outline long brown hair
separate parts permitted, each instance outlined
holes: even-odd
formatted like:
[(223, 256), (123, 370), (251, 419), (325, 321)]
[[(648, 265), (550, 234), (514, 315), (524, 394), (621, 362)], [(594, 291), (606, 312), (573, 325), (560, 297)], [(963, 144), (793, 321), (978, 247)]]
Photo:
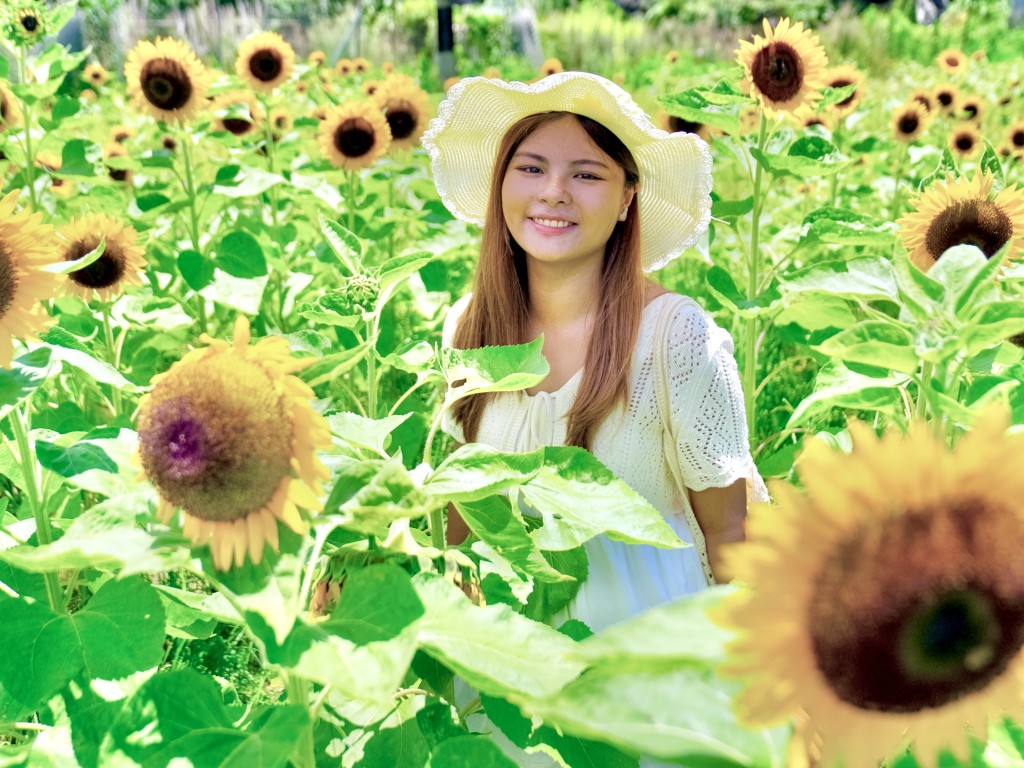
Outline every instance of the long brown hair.
[[(639, 184), (638, 166), (628, 149), (616, 135), (595, 120), (570, 112), (547, 112), (527, 116), (513, 125), (502, 138), (493, 172), (473, 296), (459, 322), (452, 344), (457, 349), (525, 343), (529, 316), (529, 295), (525, 253), (512, 237), (504, 221), (501, 189), (511, 159), (523, 141), (537, 129), (568, 116), (574, 118), (599, 148), (624, 170), (627, 189)], [(643, 308), (643, 292), (638, 201), (635, 195), (624, 220), (617, 223), (607, 243), (601, 272), (597, 313), (586, 355), (580, 389), (569, 412), (566, 444), (590, 449), (596, 429), (618, 403), (627, 401), (631, 360)], [(493, 393), (465, 397), (453, 406), (453, 414), (470, 442), (476, 439), (483, 412)]]

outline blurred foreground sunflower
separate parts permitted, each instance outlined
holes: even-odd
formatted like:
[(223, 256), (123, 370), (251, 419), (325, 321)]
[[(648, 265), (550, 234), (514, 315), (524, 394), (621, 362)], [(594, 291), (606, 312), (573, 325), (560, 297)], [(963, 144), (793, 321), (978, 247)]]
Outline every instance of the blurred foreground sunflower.
[(145, 266), (144, 249), (137, 244), (138, 235), (135, 229), (129, 225), (105, 214), (90, 214), (82, 218), (72, 220), (58, 230), (62, 241), (59, 253), (62, 261), (74, 261), (93, 251), (102, 240), (105, 245), (103, 253), (91, 264), (68, 274), (69, 287), (72, 292), (87, 300), (94, 295), (104, 300), (110, 300), (123, 291), (126, 285), (141, 285), (141, 273)]
[(354, 71), (354, 64), (351, 59), (344, 58), (337, 61), (334, 68), (337, 75), (344, 77), (350, 76)]
[(744, 84), (771, 118), (781, 113), (795, 113), (803, 108), (812, 109), (821, 96), (821, 89), (824, 85), (824, 74), (828, 63), (826, 54), (816, 35), (805, 29), (802, 22), (793, 23), (787, 18), (781, 18), (773, 30), (767, 19), (763, 20), (764, 37), (755, 34), (753, 41), (740, 41), (736, 59), (744, 69)]
[(1013, 259), (1024, 246), (1024, 192), (1011, 185), (992, 195), (993, 179), (991, 174), (978, 172), (970, 181), (950, 176), (929, 186), (911, 205), (913, 210), (898, 220), (899, 234), (912, 262), (926, 272), (950, 247), (963, 244), (975, 245), (990, 259), (1006, 246), (1005, 260)]
[(0, 83), (0, 133), (10, 128), (20, 127), (23, 117), (18, 100), (5, 84)]
[(250, 36), (240, 44), (235, 63), (235, 72), (242, 81), (255, 90), (261, 92), (268, 93), (290, 78), (294, 69), (295, 53), (291, 45), (280, 35), (274, 32), (262, 32)]
[(906, 437), (892, 433), (880, 439), (866, 425), (852, 425), (853, 453), (845, 456), (816, 440), (809, 441), (798, 463), (805, 492), (785, 484), (774, 487), (778, 506), (755, 508), (747, 524), (748, 541), (726, 554), (733, 573), (745, 587), (726, 598), (714, 619), (740, 633), (729, 645), (722, 673), (747, 678), (747, 687), (735, 702), (741, 722), (760, 725), (785, 721), (804, 711), (821, 739), (821, 766), (874, 768), (909, 741), (922, 764), (933, 765), (944, 747), (968, 760), (968, 731), (982, 736), (989, 718), (1024, 715), (1024, 558), (1024, 514), (1018, 502), (1024, 492), (1024, 437), (1006, 437), (1006, 416), (990, 413), (951, 451), (925, 424), (916, 424)]
[(936, 58), (936, 62), (947, 74), (956, 74), (962, 71), (966, 67), (968, 59), (965, 53), (958, 49), (950, 49), (942, 50)]
[(905, 143), (909, 143), (913, 141), (920, 135), (927, 125), (928, 115), (920, 101), (912, 101), (902, 106), (893, 113), (891, 125), (895, 138)]
[(41, 214), (15, 210), (19, 195), (16, 190), (0, 199), (0, 366), (9, 368), (13, 354), (13, 338), (30, 339), (48, 323), (48, 317), (42, 307), (42, 301), (53, 297), (59, 284), (57, 275), (40, 269), (53, 261), (53, 233), (50, 227), (42, 223)]
[(153, 389), (140, 403), (138, 422), (141, 463), (161, 496), (158, 514), (167, 523), (179, 508), (184, 514), (182, 532), (198, 545), (209, 545), (215, 567), (223, 571), (246, 560), (259, 564), (266, 546), (278, 550), (278, 520), (298, 533), (309, 527), (299, 510), (318, 511), (323, 484), (330, 476), (314, 452), (331, 444), (328, 422), (309, 405), (314, 392), (293, 374), (307, 364), (290, 356), (287, 340), (269, 336), (250, 346), (249, 320), (240, 316), (235, 324), (233, 343), (203, 336), (206, 347), (192, 350), (163, 374), (153, 377)]
[(321, 149), (335, 167), (347, 170), (356, 170), (369, 167), (387, 151), (391, 141), (391, 133), (386, 119), (374, 103), (366, 101), (350, 101), (328, 111), (321, 123), (318, 138)]
[(125, 64), (126, 89), (137, 110), (147, 113), (158, 120), (184, 122), (192, 120), (204, 102), (209, 82), (209, 73), (187, 44), (179, 40), (166, 38), (157, 38), (155, 42), (141, 41), (129, 52)]
[(948, 137), (948, 147), (954, 156), (962, 159), (972, 157), (982, 150), (982, 136), (980, 131), (974, 123), (968, 122), (956, 124), (951, 130)]
[(425, 91), (408, 77), (392, 75), (383, 81), (373, 97), (374, 101), (383, 112), (389, 127), (392, 138), (389, 151), (398, 151), (415, 147), (426, 130), (431, 116), (429, 98)]
[(352, 61), (353, 70), (357, 74), (364, 74), (369, 71), (372, 65), (369, 60), (363, 57), (358, 57)]

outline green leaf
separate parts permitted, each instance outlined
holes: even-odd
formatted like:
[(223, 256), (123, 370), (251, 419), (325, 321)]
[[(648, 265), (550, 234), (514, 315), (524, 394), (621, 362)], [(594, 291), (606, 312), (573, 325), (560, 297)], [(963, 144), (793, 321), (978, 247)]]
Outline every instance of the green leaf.
[(738, 218), (745, 215), (753, 210), (753, 196), (748, 196), (740, 200), (731, 200), (713, 199), (711, 213), (713, 217), (733, 222)]
[(780, 279), (780, 287), (783, 294), (787, 296), (803, 292), (818, 292), (868, 301), (881, 300), (899, 301), (899, 295), (892, 263), (888, 259), (872, 256), (840, 261), (822, 261)]
[(946, 293), (943, 285), (926, 274), (908, 260), (906, 255), (901, 251), (896, 254), (892, 260), (892, 264), (897, 283), (901, 303), (920, 324), (930, 324), (934, 318), (942, 313)]
[(845, 328), (857, 322), (857, 315), (852, 311), (850, 302), (841, 295), (836, 295), (811, 291), (789, 294), (782, 310), (775, 319), (777, 325), (782, 326), (792, 322), (809, 331), (813, 331), (830, 328)]
[(997, 194), (1003, 190), (1005, 186), (1005, 180), (1002, 165), (998, 156), (990, 142), (986, 139), (983, 139), (985, 149), (978, 163), (978, 171), (990, 173), (993, 177), (992, 193)]
[(930, 174), (924, 177), (919, 184), (918, 191), (922, 192), (935, 181), (940, 180), (944, 180), (948, 175), (956, 176), (960, 174), (956, 162), (948, 147), (944, 147), (941, 157), (935, 170)]
[(800, 239), (800, 246), (804, 247), (816, 244), (854, 245), (871, 246), (881, 250), (890, 250), (896, 238), (895, 229), (891, 223), (874, 222), (864, 219), (854, 221), (819, 218), (812, 222)]
[(160, 193), (148, 193), (150, 194), (139, 195), (136, 199), (136, 204), (143, 213), (145, 213), (170, 202), (170, 198)]
[(1020, 334), (1024, 333), (1024, 301), (1016, 300), (1014, 301), (995, 301), (981, 306), (971, 317), (968, 325), (961, 332), (961, 341), (968, 354), (976, 354), (983, 349)]
[(197, 291), (201, 290), (213, 282), (215, 271), (214, 263), (195, 250), (188, 249), (180, 252), (177, 261), (179, 271), (183, 279), (192, 290)]
[[(705, 89), (691, 89), (686, 91), (660, 97), (659, 102), (669, 114), (691, 122), (711, 126), (733, 135), (739, 133), (739, 119), (740, 105), (750, 102), (749, 97), (724, 94), (713, 95)], [(712, 99), (722, 103), (712, 103)]]
[(0, 601), (0, 623), (4, 628), (5, 640), (11, 644), (0, 658), (0, 682), (17, 699), (26, 704), (35, 705), (55, 694), (82, 670), (89, 678), (116, 679), (156, 666), (163, 656), (164, 616), (160, 601), (151, 585), (139, 579), (110, 580), (103, 585), (85, 607), (74, 614), (57, 614), (41, 603), (30, 603), (21, 599)]
[(10, 368), (0, 367), (0, 419), (5, 416), (22, 401), (29, 396), (46, 380), (50, 367), (50, 347), (43, 346), (13, 360)]
[(423, 606), (411, 584), (409, 574), (395, 565), (376, 565), (347, 573), (338, 604), (328, 621), (321, 625), (325, 631), (335, 634), (359, 645), (394, 639), (409, 625), (423, 615)]
[(469, 350), (441, 349), (442, 369), (450, 387), (444, 405), (445, 409), (462, 397), (485, 392), (502, 392), (522, 390), (541, 383), (548, 375), (550, 368), (541, 351), (543, 347), (543, 335), (526, 344), (505, 346), (492, 346)]
[(428, 252), (418, 252), (394, 257), (387, 260), (380, 266), (378, 274), (382, 290), (387, 288), (419, 270), (433, 260), (434, 255)]
[(75, 175), (82, 176), (96, 176), (95, 161), (101, 156), (102, 152), (98, 146), (92, 142), (80, 139), (72, 139), (64, 144), (62, 151), (62, 163), (59, 173), (63, 176)]
[(357, 274), (362, 271), (364, 252), (363, 244), (354, 234), (337, 222), (329, 219), (320, 211), (319, 216), (320, 226), (325, 238), (339, 260), (349, 271), (353, 275)]
[(229, 186), (217, 181), (213, 189), (215, 193), (231, 198), (254, 197), (260, 195), (276, 185), (286, 185), (287, 181), (284, 177), (276, 173), (271, 173), (261, 168), (249, 167), (241, 167)]
[(382, 728), (376, 732), (363, 748), (363, 758), (358, 762), (359, 768), (423, 768), (428, 764), (429, 750), (418, 725), (417, 718), (405, 719), (397, 728)]
[(814, 392), (802, 400), (791, 415), (786, 427), (793, 427), (808, 423), (834, 407), (870, 410), (892, 414), (894, 405), (900, 401), (900, 388), (907, 380), (906, 376), (899, 374), (876, 378), (851, 371), (838, 361), (831, 361), (819, 370)]
[(333, 381), (360, 363), (364, 358), (369, 349), (368, 341), (357, 346), (337, 353), (326, 355), (316, 362), (308, 366), (300, 372), (300, 376), (312, 387)]
[(515, 763), (501, 751), (500, 747), (493, 741), (481, 735), (467, 735), (453, 738), (443, 742), (431, 753), (430, 768), (517, 768)]
[(481, 692), (503, 697), (512, 693), (540, 698), (553, 694), (583, 671), (584, 665), (576, 659), (575, 642), (549, 627), (521, 616), (506, 605), (475, 606), (456, 588), (439, 575), (422, 572), (413, 577), (413, 584), (427, 611), (418, 623), (419, 641), (430, 653)]
[(90, 354), (63, 346), (47, 344), (46, 347), (50, 349), (52, 361), (61, 363), (63, 369), (66, 373), (69, 367), (76, 369), (88, 376), (98, 383), (110, 385), (120, 389), (124, 392), (138, 392), (138, 387), (122, 375), (118, 370), (108, 363), (97, 359)]
[(821, 89), (822, 96), (821, 100), (815, 105), (816, 109), (819, 113), (828, 107), (833, 106), (842, 102), (851, 96), (857, 89), (859, 83), (853, 83), (839, 87), (833, 87), (827, 86)]
[[(62, 693), (62, 698), (71, 726), (71, 734), (76, 758), (81, 768), (101, 768), (99, 761), (99, 753), (100, 745), (121, 709), (124, 702), (123, 698), (109, 700), (97, 694), (91, 685), (91, 681), (81, 675), (72, 684), (66, 687)], [(111, 693), (106, 691), (107, 697)]]
[(428, 748), (433, 751), (442, 741), (469, 734), (464, 727), (458, 726), (453, 718), (452, 706), (438, 703), (428, 705), (416, 713), (416, 721)]
[(801, 179), (811, 177), (836, 175), (853, 162), (841, 155), (835, 147), (820, 137), (810, 136), (802, 139), (793, 145), (787, 155), (780, 155), (767, 152), (754, 147), (750, 149), (750, 153), (761, 166), (773, 176), (790, 176)]
[[(343, 516), (342, 525), (349, 529), (369, 534), (375, 534), (395, 520), (426, 516), (436, 503), (410, 476), (399, 458), (394, 458), (386, 461), (370, 462), (358, 462), (354, 474), (341, 475), (325, 506), (325, 513), (335, 509)], [(341, 498), (351, 491), (355, 491), (342, 502)], [(372, 476), (367, 476), (367, 472), (373, 472)]]
[(66, 96), (60, 96), (51, 111), (51, 115), (49, 119), (41, 118), (39, 123), (48, 131), (55, 131), (65, 119), (78, 113), (80, 106), (79, 99)]
[[(0, 582), (21, 596), (32, 598), (38, 601), (44, 602), (48, 599), (45, 580), (42, 575), (19, 569), (5, 562), (0, 561)], [(0, 595), (0, 600), (4, 599)]]
[(896, 321), (868, 320), (859, 323), (838, 333), (815, 347), (822, 353), (845, 361), (876, 366), (907, 374), (914, 374), (919, 370), (920, 362), (914, 347), (914, 338), (911, 331)]
[(371, 419), (358, 414), (345, 412), (331, 415), (328, 419), (332, 433), (351, 445), (368, 449), (382, 456), (387, 456), (386, 452), (391, 440), (390, 434), (405, 422), (411, 414), (405, 414), (378, 419)]
[(70, 478), (92, 469), (99, 469), (103, 471), (117, 473), (118, 467), (109, 456), (95, 443), (83, 441), (66, 446), (39, 440), (36, 443), (36, 453), (40, 463), (43, 467), (65, 478)]
[(749, 318), (772, 313), (778, 309), (780, 296), (777, 290), (772, 286), (757, 296), (749, 298), (739, 290), (730, 272), (718, 266), (712, 266), (705, 275), (707, 285), (716, 298), (734, 312), (743, 317)]
[(541, 550), (564, 550), (576, 547), (595, 536), (603, 534), (618, 541), (672, 548), (685, 546), (660, 513), (645, 499), (618, 478), (588, 451), (573, 447), (544, 447), (544, 468), (519, 490), (521, 501), (544, 518), (544, 525), (531, 534)]
[(250, 234), (241, 230), (237, 230), (226, 235), (219, 243), (216, 249), (216, 266), (231, 276), (241, 278), (251, 278), (266, 275), (268, 270), (266, 260), (262, 249), (258, 241)]
[(457, 502), (472, 501), (484, 499), (507, 488), (521, 485), (536, 476), (543, 465), (543, 455), (541, 451), (526, 453), (504, 453), (483, 444), (472, 443), (463, 446), (446, 458), (424, 484), (424, 488), (435, 497)]

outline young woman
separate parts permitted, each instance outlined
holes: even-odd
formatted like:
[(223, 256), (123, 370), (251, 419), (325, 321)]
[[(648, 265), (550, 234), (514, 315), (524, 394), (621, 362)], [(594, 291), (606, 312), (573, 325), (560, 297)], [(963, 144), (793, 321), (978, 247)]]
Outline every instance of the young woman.
[[(586, 543), (590, 572), (568, 612), (597, 631), (644, 609), (725, 578), (719, 557), (722, 544), (742, 539), (748, 495), (767, 501), (767, 494), (750, 457), (742, 397), (731, 340), (692, 300), (671, 294), (644, 276), (694, 244), (706, 229), (710, 215), (711, 161), (706, 144), (695, 135), (660, 131), (622, 89), (601, 77), (568, 71), (529, 85), (473, 77), (454, 86), (423, 140), (431, 156), (435, 180), (445, 205), (459, 218), (483, 224), (483, 239), (474, 292), (456, 303), (445, 322), (444, 343), (458, 349), (524, 343), (542, 334), (550, 373), (540, 385), (524, 392), (479, 395), (460, 401), (446, 418), (445, 429), (459, 442), (478, 441), (506, 451), (531, 451), (543, 445), (576, 445), (587, 449), (662, 513), (681, 539), (696, 546), (676, 550), (628, 545), (600, 537)], [(455, 513), (449, 514), (449, 541), (461, 541), (468, 531)]]

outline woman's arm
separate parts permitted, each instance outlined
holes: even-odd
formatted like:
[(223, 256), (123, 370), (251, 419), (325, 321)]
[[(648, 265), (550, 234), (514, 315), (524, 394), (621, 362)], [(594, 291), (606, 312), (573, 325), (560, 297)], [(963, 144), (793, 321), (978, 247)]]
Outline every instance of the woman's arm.
[(452, 502), (448, 502), (448, 507), (446, 531), (446, 540), (449, 545), (459, 545), (466, 539), (470, 532), (470, 530)]
[(696, 519), (704, 535), (711, 569), (717, 582), (724, 583), (731, 579), (731, 575), (723, 568), (720, 545), (745, 540), (744, 523), (747, 511), (746, 480), (741, 478), (729, 486), (720, 488), (711, 487), (701, 491), (690, 491), (689, 496)]

